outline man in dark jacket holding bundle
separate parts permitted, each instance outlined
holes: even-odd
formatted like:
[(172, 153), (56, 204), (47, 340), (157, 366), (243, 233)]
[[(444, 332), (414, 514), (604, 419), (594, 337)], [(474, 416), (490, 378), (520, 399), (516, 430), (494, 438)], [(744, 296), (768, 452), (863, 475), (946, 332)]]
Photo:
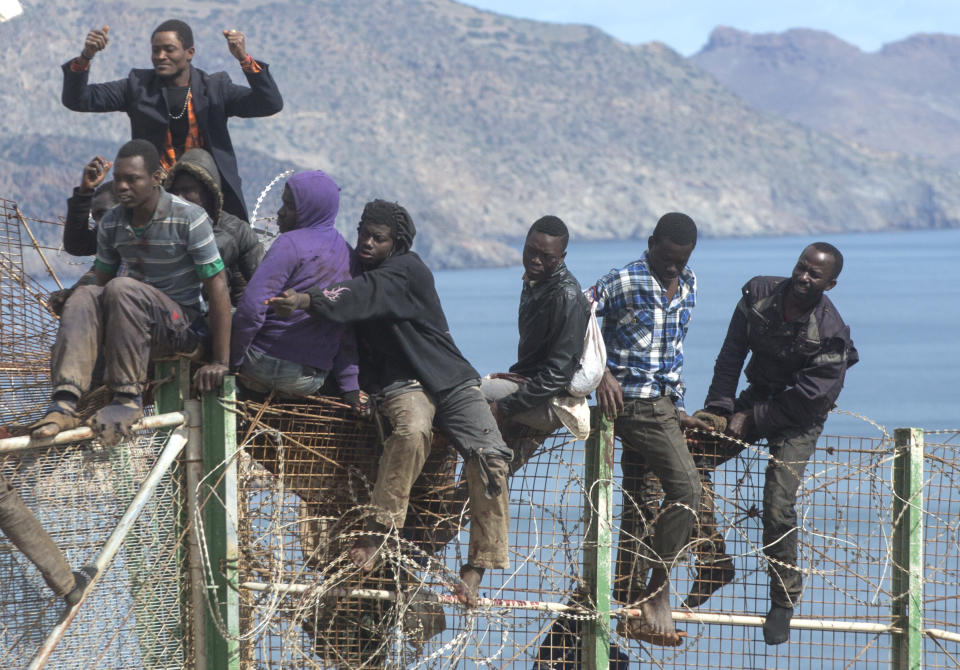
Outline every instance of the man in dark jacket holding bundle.
[(479, 375), (453, 343), (430, 270), (410, 248), (416, 229), (407, 211), (397, 204), (376, 199), (365, 206), (359, 226), (356, 253), (363, 272), (355, 278), (326, 287), (319, 286), (300, 293), (290, 290), (270, 301), (281, 316), (300, 308), (335, 322), (356, 324), (358, 343), (361, 349), (361, 386), (377, 394), (380, 413), (388, 420), (393, 430), (384, 443), (372, 499), (378, 513), (368, 529), (373, 536), (360, 538), (349, 554), (362, 571), (374, 570), (380, 544), (375, 538), (391, 527), (403, 528), (411, 488), (431, 450), (434, 417), (465, 460), (472, 515), (468, 561), (460, 568), (461, 581), (454, 593), (469, 608), (477, 604), (479, 584), (486, 568), (506, 569), (509, 565), (508, 541), (509, 509), (507, 482), (510, 449), (504, 444), (493, 416), (480, 390)]
[[(744, 286), (716, 363), (704, 410), (694, 415), (739, 441), (701, 441), (695, 459), (704, 479), (700, 524), (702, 541), (698, 548), (698, 575), (684, 604), (692, 608), (701, 605), (714, 591), (733, 580), (734, 568), (716, 524), (709, 472), (741, 452), (745, 444), (766, 437), (771, 456), (765, 475), (762, 515), (764, 552), (769, 560), (771, 608), (762, 627), (766, 644), (775, 645), (789, 640), (789, 625), (802, 589), (802, 575), (797, 565), (797, 518), (794, 501), (807, 463), (813, 454), (824, 423), (842, 388), (846, 370), (860, 360), (849, 330), (825, 292), (835, 286), (843, 264), (843, 256), (832, 244), (818, 242), (805, 247), (789, 278), (757, 276)], [(753, 352), (745, 371), (749, 386), (737, 398), (736, 390), (747, 352)]]
[(569, 235), (566, 225), (557, 216), (544, 216), (535, 222), (528, 232), (523, 251), (524, 276), (518, 316), (519, 341), (517, 361), (507, 373), (496, 373), (483, 380), (481, 388), (487, 401), (495, 402), (495, 412), (500, 420), (504, 439), (517, 450), (517, 444), (528, 444), (514, 455), (513, 471), (519, 468), (530, 454), (525, 452), (537, 447), (535, 441), (515, 442), (515, 439), (531, 432), (540, 437), (552, 433), (562, 423), (550, 404), (550, 399), (567, 393), (566, 388), (579, 364), (589, 316), (589, 305), (576, 279), (568, 270), (564, 262)]

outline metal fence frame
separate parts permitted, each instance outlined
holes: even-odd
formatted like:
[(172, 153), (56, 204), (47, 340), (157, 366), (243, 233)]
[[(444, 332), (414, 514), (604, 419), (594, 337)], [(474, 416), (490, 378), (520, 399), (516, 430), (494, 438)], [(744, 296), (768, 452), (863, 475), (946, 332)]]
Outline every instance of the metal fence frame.
[[(238, 492), (235, 454), (237, 449), (234, 379), (228, 378), (220, 395), (209, 394), (202, 399), (202, 421), (196, 421), (196, 409), (180, 416), (194, 418), (188, 423), (196, 444), (197, 435), (202, 436), (202, 449), (185, 458), (197, 467), (186, 467), (188, 497), (200, 490), (200, 480), (209, 479), (207, 496), (216, 496), (216, 504), (205, 504), (205, 499), (183, 501), (185, 532), (195, 520), (193, 539), (183, 542), (190, 566), (183, 578), (192, 580), (193, 588), (181, 590), (187, 600), (183, 605), (192, 620), (188, 667), (236, 670), (243, 666), (240, 655), (240, 604), (238, 593), (245, 588), (260, 588), (253, 584), (238, 584), (236, 565), (238, 556)], [(960, 642), (959, 632), (925, 628), (923, 603), (924, 567), (924, 432), (918, 429), (897, 429), (893, 465), (892, 540), (893, 554), (891, 624), (806, 619), (793, 622), (795, 628), (871, 632), (892, 636), (892, 670), (918, 670), (923, 667), (925, 638)], [(586, 531), (583, 572), (587, 587), (587, 605), (597, 616), (584, 622), (582, 656), (584, 667), (596, 670), (610, 667), (610, 620), (619, 614), (611, 605), (611, 581), (613, 517), (613, 458), (614, 436), (611, 423), (604, 420), (586, 442), (584, 514)], [(184, 362), (174, 362), (158, 368), (158, 378), (169, 378), (157, 393), (157, 410), (176, 412), (185, 406), (189, 369)], [(762, 617), (732, 614), (728, 615), (674, 611), (674, 620), (753, 626), (762, 625)], [(0, 441), (0, 453), (23, 448), (25, 437)], [(90, 437), (86, 428), (57, 436), (56, 443)], [(71, 621), (70, 615), (49, 636), (53, 641)], [(49, 650), (46, 645), (31, 668), (40, 668)], [(129, 520), (125, 517), (113, 535), (121, 539)], [(137, 500), (150, 496), (150, 482), (145, 482)], [(203, 553), (206, 575), (196, 557)], [(169, 462), (158, 464), (155, 469), (167, 468)], [(111, 539), (112, 546), (121, 540)]]

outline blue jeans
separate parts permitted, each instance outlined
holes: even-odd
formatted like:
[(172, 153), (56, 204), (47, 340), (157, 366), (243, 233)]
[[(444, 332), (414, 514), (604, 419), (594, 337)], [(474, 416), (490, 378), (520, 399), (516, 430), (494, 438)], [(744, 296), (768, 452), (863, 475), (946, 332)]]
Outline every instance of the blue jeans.
[(279, 395), (292, 396), (301, 396), (314, 394), (323, 384), (329, 371), (322, 370), (290, 361), (273, 357), (251, 347), (247, 350), (240, 371), (247, 379), (242, 379), (243, 385), (255, 392), (266, 393), (274, 392)]

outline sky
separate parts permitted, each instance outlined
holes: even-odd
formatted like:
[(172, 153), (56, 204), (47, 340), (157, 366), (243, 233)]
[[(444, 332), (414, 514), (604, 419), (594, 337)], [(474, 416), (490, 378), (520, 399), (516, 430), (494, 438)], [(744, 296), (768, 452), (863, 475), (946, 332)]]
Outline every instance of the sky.
[(774, 0), (674, 0), (670, 2), (646, 0), (465, 0), (468, 5), (512, 16), (559, 23), (579, 23), (593, 25), (627, 43), (662, 41), (685, 56), (695, 54), (706, 42), (713, 28), (722, 25), (753, 33), (780, 32), (793, 28), (810, 28), (826, 31), (868, 52), (876, 51), (884, 44), (921, 32), (960, 34), (960, 3), (955, 0)]

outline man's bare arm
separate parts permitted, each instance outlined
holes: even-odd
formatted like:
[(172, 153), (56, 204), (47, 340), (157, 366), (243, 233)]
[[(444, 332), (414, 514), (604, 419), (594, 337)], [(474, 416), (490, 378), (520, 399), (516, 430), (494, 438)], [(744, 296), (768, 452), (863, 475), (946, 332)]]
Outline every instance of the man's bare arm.
[(199, 369), (196, 375), (196, 381), (201, 392), (208, 392), (216, 390), (221, 386), (224, 376), (228, 373), (231, 320), (229, 295), (224, 270), (203, 280), (203, 285), (210, 304), (208, 318), (211, 332), (213, 349), (212, 361)]

